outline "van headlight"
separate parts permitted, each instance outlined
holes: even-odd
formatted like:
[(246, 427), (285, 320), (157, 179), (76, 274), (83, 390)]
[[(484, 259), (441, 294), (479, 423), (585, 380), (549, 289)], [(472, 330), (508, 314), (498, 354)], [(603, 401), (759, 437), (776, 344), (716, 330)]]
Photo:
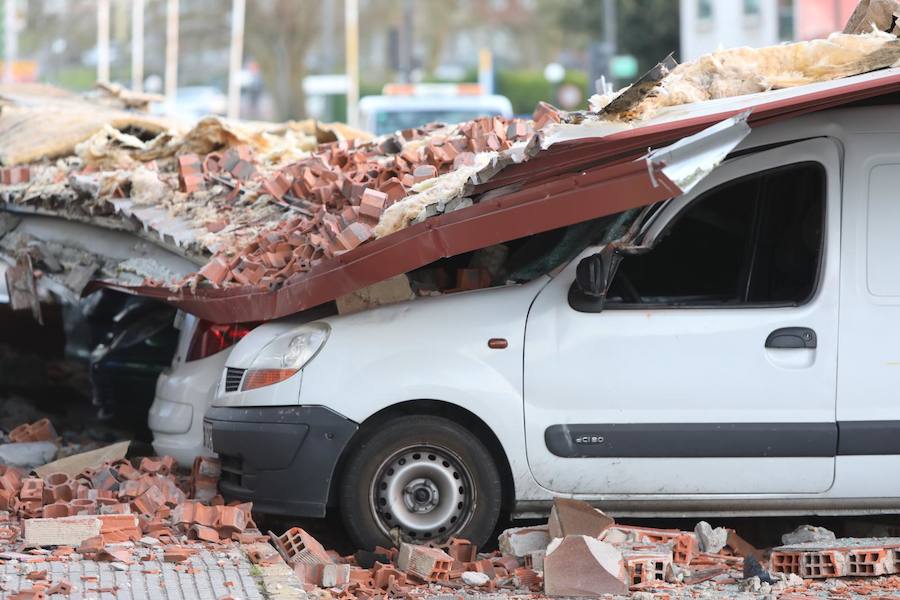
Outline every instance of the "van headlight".
[(264, 347), (253, 360), (243, 378), (242, 391), (252, 390), (281, 382), (294, 375), (316, 356), (328, 338), (331, 329), (325, 323), (310, 323), (276, 337)]

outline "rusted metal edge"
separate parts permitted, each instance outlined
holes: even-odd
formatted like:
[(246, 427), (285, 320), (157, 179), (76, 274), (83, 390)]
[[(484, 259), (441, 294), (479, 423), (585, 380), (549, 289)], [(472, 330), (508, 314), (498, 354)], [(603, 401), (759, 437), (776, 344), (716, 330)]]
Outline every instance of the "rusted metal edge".
[(625, 112), (633, 108), (654, 89), (659, 86), (661, 82), (678, 64), (673, 57), (674, 53), (670, 53), (666, 58), (644, 74), (603, 109), (600, 113), (607, 114), (617, 114)]
[(221, 323), (272, 319), (288, 315), (323, 303), (366, 286), (420, 267), (436, 260), (533, 234), (620, 212), (678, 195), (682, 191), (660, 171), (651, 176), (645, 159), (598, 168), (574, 175), (570, 174), (451, 213), (433, 218), (367, 244), (334, 260), (322, 263), (309, 272), (292, 277), (277, 291), (237, 289), (208, 289), (197, 295), (187, 291), (176, 293), (157, 287), (127, 287), (105, 284), (101, 286), (144, 296), (159, 298), (199, 317)]

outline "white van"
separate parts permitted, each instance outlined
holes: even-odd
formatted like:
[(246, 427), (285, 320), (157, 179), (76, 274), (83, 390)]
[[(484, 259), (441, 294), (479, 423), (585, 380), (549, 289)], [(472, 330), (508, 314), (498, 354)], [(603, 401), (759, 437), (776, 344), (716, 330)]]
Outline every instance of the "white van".
[(377, 135), (391, 134), (401, 130), (420, 127), (432, 122), (455, 123), (487, 116), (500, 116), (508, 118), (513, 116), (513, 108), (509, 99), (501, 95), (481, 93), (479, 85), (420, 84), (405, 86), (400, 85), (386, 86), (384, 95), (362, 97), (358, 105), (360, 127)]
[(252, 500), (259, 511), (316, 517), (338, 508), (355, 543), (367, 548), (396, 536), (422, 541), (458, 536), (483, 543), (503, 512), (517, 517), (545, 514), (555, 494), (591, 501), (618, 515), (828, 514), (900, 512), (900, 332), (900, 205), (895, 178), (900, 170), (900, 110), (894, 106), (869, 106), (822, 112), (755, 129), (727, 159), (688, 194), (652, 206), (507, 244), (508, 258), (495, 287), (409, 301), (349, 315), (297, 316), (259, 326), (233, 348), (205, 423), (206, 442), (223, 458), (222, 492), (233, 498)]

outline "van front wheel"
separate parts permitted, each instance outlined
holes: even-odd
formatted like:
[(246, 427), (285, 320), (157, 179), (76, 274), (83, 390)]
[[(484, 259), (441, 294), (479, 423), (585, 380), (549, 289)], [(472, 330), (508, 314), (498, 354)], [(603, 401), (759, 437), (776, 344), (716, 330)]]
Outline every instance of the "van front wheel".
[(345, 526), (354, 543), (369, 550), (377, 545), (390, 545), (399, 540), (417, 543), (442, 542), (452, 537), (464, 538), (482, 546), (491, 535), (499, 517), (502, 495), (502, 486), (498, 470), (491, 455), (481, 441), (465, 428), (445, 418), (430, 416), (405, 416), (393, 419), (366, 436), (356, 448), (343, 471), (340, 490), (340, 507)]

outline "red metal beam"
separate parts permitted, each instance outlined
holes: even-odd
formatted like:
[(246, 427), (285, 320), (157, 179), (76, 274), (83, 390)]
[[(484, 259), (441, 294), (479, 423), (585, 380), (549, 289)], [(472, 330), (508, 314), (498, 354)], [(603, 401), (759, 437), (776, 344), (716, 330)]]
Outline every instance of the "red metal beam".
[(657, 187), (651, 182), (646, 161), (639, 160), (557, 177), (541, 184), (480, 203), (471, 207), (433, 218), (362, 246), (334, 260), (321, 263), (309, 272), (292, 277), (276, 291), (236, 289), (203, 290), (196, 294), (185, 291), (178, 293), (156, 287), (127, 288), (110, 286), (123, 291), (165, 300), (199, 317), (220, 323), (265, 320), (286, 316), (329, 301), (358, 289), (417, 268), (439, 259), (649, 204), (680, 194), (681, 190), (661, 173), (655, 173)]

